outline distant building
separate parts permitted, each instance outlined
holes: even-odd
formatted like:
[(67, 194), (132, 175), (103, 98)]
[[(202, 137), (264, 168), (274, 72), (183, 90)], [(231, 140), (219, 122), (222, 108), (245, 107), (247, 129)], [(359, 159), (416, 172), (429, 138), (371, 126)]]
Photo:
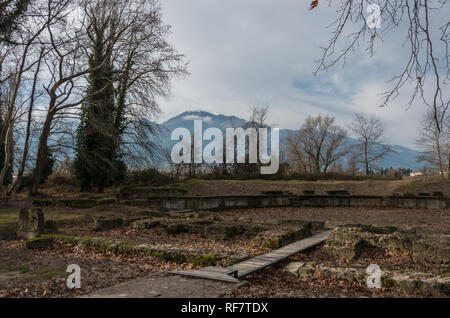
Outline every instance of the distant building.
[(425, 174), (421, 171), (413, 171), (410, 173), (410, 177), (413, 177), (422, 176)]

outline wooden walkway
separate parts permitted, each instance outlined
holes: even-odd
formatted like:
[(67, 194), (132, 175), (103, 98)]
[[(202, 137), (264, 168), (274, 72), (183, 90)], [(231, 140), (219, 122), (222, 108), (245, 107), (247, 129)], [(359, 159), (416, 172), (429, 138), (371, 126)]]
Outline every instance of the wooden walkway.
[(269, 266), (279, 262), (296, 254), (316, 246), (326, 241), (331, 233), (332, 232), (327, 231), (293, 243), (292, 243), (281, 248), (255, 257), (237, 264), (225, 268), (209, 267), (200, 270), (192, 271), (174, 271), (170, 273), (180, 275), (234, 282), (239, 282), (238, 278), (241, 278)]

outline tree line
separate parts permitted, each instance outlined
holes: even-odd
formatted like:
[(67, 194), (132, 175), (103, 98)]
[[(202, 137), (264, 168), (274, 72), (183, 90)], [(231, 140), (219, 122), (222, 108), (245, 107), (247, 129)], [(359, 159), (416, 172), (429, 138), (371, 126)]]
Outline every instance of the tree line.
[[(406, 168), (395, 169), (381, 165), (380, 161), (388, 155), (396, 152), (393, 146), (389, 144), (385, 136), (385, 125), (379, 117), (356, 113), (351, 124), (347, 127), (337, 124), (335, 117), (328, 115), (307, 116), (298, 130), (281, 140), (280, 170), (276, 177), (283, 178), (297, 175), (306, 178), (325, 176), (345, 178), (344, 175), (351, 176), (382, 177), (387, 176), (398, 178), (409, 175), (413, 170)], [(420, 155), (415, 160), (424, 166), (422, 173), (429, 175), (438, 175), (443, 179), (449, 179), (450, 163), (450, 120), (446, 119), (439, 131), (435, 124), (433, 111), (426, 112), (416, 142)], [(210, 165), (193, 163), (174, 165), (170, 165), (170, 174), (175, 176), (223, 178), (236, 176), (261, 177), (258, 172), (261, 163), (254, 164), (249, 163), (248, 152), (245, 162), (230, 164), (223, 163)], [(262, 103), (250, 107), (248, 120), (242, 128), (251, 128), (268, 127), (269, 113), (269, 105)], [(349, 143), (349, 132), (354, 140)], [(167, 160), (170, 164), (170, 156), (166, 155)], [(232, 122), (228, 125), (236, 129)], [(245, 148), (248, 149), (248, 139)]]
[[(160, 3), (156, 0), (42, 0), (17, 0), (0, 2), (0, 158), (0, 186), (3, 194), (9, 195), (20, 190), (25, 182), (29, 186), (31, 195), (37, 194), (40, 186), (51, 171), (55, 159), (54, 154), (70, 150), (76, 154), (73, 164), (75, 176), (83, 191), (90, 191), (94, 186), (99, 192), (112, 182), (122, 179), (127, 167), (125, 161), (149, 160), (155, 150), (147, 138), (154, 133), (155, 128), (149, 120), (160, 112), (155, 97), (168, 95), (171, 78), (186, 74), (187, 64), (184, 57), (167, 40), (171, 27), (163, 23)], [(12, 172), (15, 168), (18, 174), (12, 179)]]
[[(38, 195), (40, 187), (52, 171), (56, 162), (63, 162), (62, 153), (74, 153), (75, 157), (71, 163), (75, 178), (83, 191), (102, 191), (106, 186), (123, 179), (129, 166), (147, 163), (158, 155), (157, 148), (150, 137), (159, 134), (158, 127), (149, 120), (160, 113), (156, 97), (168, 95), (172, 78), (187, 74), (187, 60), (169, 42), (170, 26), (163, 22), (160, 3), (156, 0), (0, 0), (0, 190), (3, 195), (12, 195), (27, 186), (31, 195)], [(321, 115), (306, 118), (297, 133), (289, 137), (282, 155), (290, 170), (304, 173), (325, 174), (332, 170), (339, 170), (343, 156), (351, 154), (347, 169), (353, 174), (361, 171), (368, 176), (377, 171), (379, 161), (393, 150), (384, 140), (384, 126), (379, 118), (356, 115), (350, 127), (340, 127), (333, 116)], [(446, 77), (439, 77), (440, 72), (436, 70), (432, 73), (438, 78), (436, 90), (438, 98), (431, 101), (422, 98), (427, 110), (417, 142), (422, 151), (421, 161), (426, 161), (431, 170), (448, 179), (450, 167), (450, 121), (447, 109), (448, 103), (442, 95)], [(425, 67), (419, 72), (407, 71), (394, 88), (393, 93), (410, 78), (418, 82), (414, 96), (424, 96), (422, 92), (426, 74), (436, 57), (427, 53)], [(247, 127), (263, 127), (267, 125), (269, 108), (266, 104), (251, 108)], [(258, 164), (245, 164), (232, 167), (238, 173), (258, 170)], [(350, 148), (345, 144), (348, 129), (356, 135), (358, 142)], [(430, 12), (431, 8), (420, 4), (412, 17), (422, 18), (418, 11)], [(413, 33), (410, 38), (415, 41), (429, 32), (426, 26), (421, 32)], [(221, 174), (229, 174), (229, 167), (223, 165), (217, 168)], [(323, 59), (319, 69), (325, 70), (336, 62), (326, 64)], [(331, 41), (328, 53), (340, 36), (339, 31)], [(193, 176), (198, 166), (190, 165), (188, 171)], [(402, 2), (395, 9), (408, 8), (408, 2)], [(352, 13), (355, 8), (345, 6), (343, 12)], [(371, 45), (376, 37), (376, 30), (363, 30), (373, 32)], [(423, 65), (418, 59), (410, 65)], [(395, 94), (387, 94), (387, 101)], [(432, 44), (430, 39), (425, 47)]]

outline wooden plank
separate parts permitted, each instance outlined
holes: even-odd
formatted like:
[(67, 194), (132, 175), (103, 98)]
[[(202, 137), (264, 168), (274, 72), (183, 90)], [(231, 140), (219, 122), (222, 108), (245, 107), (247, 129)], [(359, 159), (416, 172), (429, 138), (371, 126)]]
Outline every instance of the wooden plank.
[(311, 248), (324, 242), (328, 238), (331, 233), (327, 231), (299, 241), (290, 244), (286, 246), (271, 252), (257, 256), (253, 258), (225, 268), (209, 267), (200, 270), (192, 271), (173, 271), (169, 273), (187, 276), (202, 278), (232, 282), (239, 282), (238, 278), (246, 276), (259, 270), (279, 262), (293, 255)]
[(207, 271), (198, 270), (196, 271), (173, 271), (169, 272), (171, 273), (184, 276), (188, 276), (192, 277), (209, 279), (216, 280), (231, 282), (240, 282), (239, 280), (229, 275), (224, 273)]
[(203, 271), (207, 271), (212, 272), (225, 274), (234, 276), (237, 272), (237, 270), (233, 269), (221, 268), (210, 266), (211, 267), (207, 267), (200, 270)]
[(331, 232), (324, 232), (317, 235), (290, 244), (277, 250), (261, 255), (249, 260), (227, 267), (229, 269), (237, 270), (237, 277), (240, 278), (246, 276), (259, 270), (279, 262), (295, 254), (318, 245), (324, 242), (329, 236)]

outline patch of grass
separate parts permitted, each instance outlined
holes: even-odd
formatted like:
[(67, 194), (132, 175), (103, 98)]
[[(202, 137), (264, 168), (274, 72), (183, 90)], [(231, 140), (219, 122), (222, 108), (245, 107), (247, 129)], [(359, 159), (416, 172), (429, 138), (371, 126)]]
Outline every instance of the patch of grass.
[(187, 185), (197, 185), (205, 183), (205, 180), (199, 179), (195, 179), (195, 178), (193, 179), (189, 179), (183, 182), (185, 183), (182, 184)]
[(397, 188), (395, 192), (400, 192), (398, 193), (407, 192), (415, 193), (422, 192), (442, 191), (447, 193), (450, 186), (450, 180), (445, 180), (433, 178), (428, 179), (419, 179), (410, 181), (401, 186)]
[(8, 233), (15, 232), (17, 228), (17, 223), (15, 222), (13, 223), (5, 223), (1, 224), (0, 222), (0, 233)]
[(5, 216), (1, 216), (0, 219), (0, 224), (10, 223), (15, 222), (18, 220), (18, 217), (14, 215), (7, 215)]
[(37, 279), (46, 280), (56, 276), (61, 273), (65, 270), (63, 267), (46, 267), (35, 270), (26, 272), (23, 277), (27, 279)]
[(7, 209), (0, 209), (0, 224), (16, 222), (17, 221), (19, 216), (19, 212), (18, 209), (13, 209), (9, 208)]
[(15, 266), (10, 263), (8, 263), (8, 271), (11, 272), (17, 272), (21, 274), (24, 274), (30, 272), (30, 269), (28, 267), (24, 266)]
[(388, 288), (393, 288), (397, 287), (397, 282), (393, 279), (386, 277), (387, 278), (383, 278), (382, 283), (383, 287)]
[(62, 266), (56, 267), (44, 267), (39, 269), (33, 270), (26, 266), (17, 266), (9, 262), (7, 265), (8, 271), (12, 274), (18, 274), (20, 278), (31, 279), (40, 279), (44, 280), (49, 279), (56, 276), (65, 270)]
[(217, 255), (207, 254), (205, 255), (199, 255), (187, 256), (186, 259), (187, 262), (190, 263), (203, 266), (214, 266), (217, 260)]

